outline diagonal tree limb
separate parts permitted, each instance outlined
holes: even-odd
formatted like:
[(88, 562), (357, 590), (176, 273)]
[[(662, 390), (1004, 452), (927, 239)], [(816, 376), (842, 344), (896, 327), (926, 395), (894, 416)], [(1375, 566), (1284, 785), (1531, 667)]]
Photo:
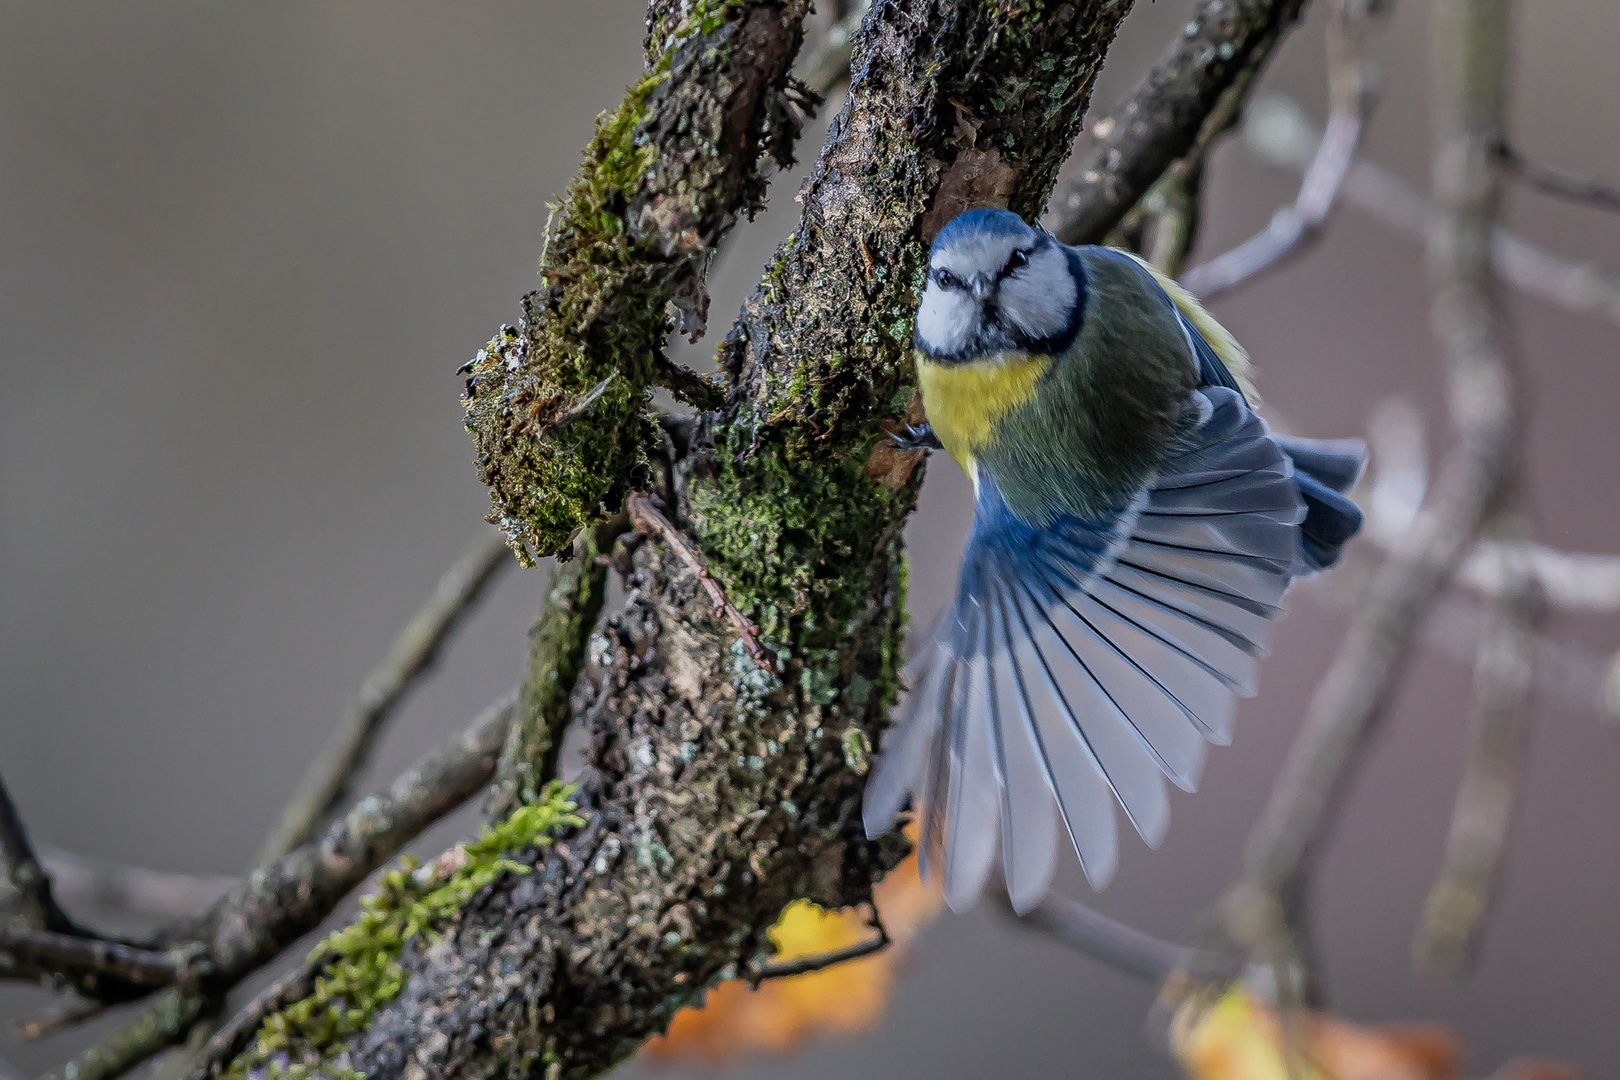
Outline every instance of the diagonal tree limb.
[(182, 1040), (208, 1008), (208, 1000), (197, 992), (175, 988), (163, 991), (132, 1020), (101, 1040), (62, 1068), (44, 1076), (39, 1080), (114, 1080), (139, 1066), (168, 1047)]
[(352, 797), (353, 784), (369, 762), (378, 737), (404, 697), (436, 663), (445, 644), (474, 609), (500, 573), (513, 562), (503, 538), (491, 532), (470, 543), (441, 578), (430, 597), (399, 634), (384, 661), (368, 673), (327, 746), (309, 768), (274, 830), (267, 838), (255, 862), (260, 865), (276, 860), (316, 837), (328, 819)]
[(103, 982), (112, 984), (121, 991), (124, 987), (153, 989), (169, 986), (198, 976), (197, 958), (178, 951), (159, 952), (111, 941), (20, 926), (0, 927), (0, 950), (15, 966), (15, 978), (50, 980), (55, 975), (73, 980), (81, 992), (95, 994)]
[[(1053, 231), (1064, 243), (1099, 243), (1173, 164), (1192, 155), (1197, 147), (1220, 133), (1237, 112), (1255, 77), (1303, 12), (1305, 0), (1202, 0), (1195, 15), (1138, 88), (1092, 128), (1096, 141), (1072, 185), (1052, 202)], [(1209, 120), (1223, 105), (1227, 120), (1211, 126)]]
[(1551, 196), (1607, 210), (1620, 210), (1620, 187), (1597, 178), (1574, 173), (1538, 162), (1526, 156), (1505, 139), (1497, 146), (1496, 151), (1504, 167), (1529, 186)]
[(90, 858), (46, 846), (41, 852), (42, 863), (52, 878), (55, 893), (67, 904), (89, 906), (125, 914), (173, 920), (192, 915), (217, 900), (235, 884), (236, 878), (226, 875), (194, 875), (164, 871)]
[(1191, 292), (1206, 300), (1271, 269), (1297, 254), (1316, 240), (1326, 226), (1344, 182), (1354, 162), (1375, 98), (1373, 68), (1365, 53), (1369, 19), (1378, 12), (1369, 0), (1331, 0), (1328, 36), (1330, 114), (1326, 130), (1306, 170), (1295, 202), (1277, 211), (1264, 231), (1182, 275), (1182, 282)]
[(1302, 893), (1313, 856), (1366, 742), (1381, 719), (1424, 610), (1502, 498), (1517, 468), (1519, 428), (1516, 380), (1491, 282), (1490, 239), (1498, 188), (1491, 155), (1501, 132), (1507, 15), (1505, 0), (1439, 0), (1436, 6), (1439, 134), (1435, 150), (1435, 191), (1441, 212), (1429, 239), (1435, 278), (1435, 323), (1444, 354), (1459, 448), (1441, 476), (1433, 501), (1412, 530), (1408, 544), (1377, 572), (1352, 619), (1344, 644), (1319, 686), (1267, 805), (1246, 846), (1243, 878), (1221, 903), (1225, 932), (1240, 946), (1283, 965), (1295, 962), (1291, 938), (1302, 914), (1293, 900)]

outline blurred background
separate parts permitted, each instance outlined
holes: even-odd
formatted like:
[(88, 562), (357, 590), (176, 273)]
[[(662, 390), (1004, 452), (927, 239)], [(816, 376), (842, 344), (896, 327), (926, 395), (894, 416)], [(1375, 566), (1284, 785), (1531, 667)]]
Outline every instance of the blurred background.
[[(447, 4), (402, 0), (246, 5), (0, 1), (0, 768), (38, 842), (83, 854), (183, 872), (240, 873), (365, 672), (480, 524), (487, 497), (474, 477), (453, 374), (532, 289), (548, 199), (570, 179), (593, 122), (641, 69), (640, 0)], [(1528, 774), (1506, 876), (1477, 970), (1461, 987), (1433, 986), (1412, 973), (1409, 946), (1450, 813), (1471, 699), (1469, 666), (1432, 649), (1418, 655), (1325, 856), (1315, 908), (1332, 1007), (1357, 1021), (1441, 1020), (1459, 1029), (1477, 1073), (1522, 1050), (1551, 1052), (1607, 1077), (1620, 1061), (1620, 737), (1603, 729), (1581, 677), (1538, 700)], [(1014, 925), (989, 906), (931, 925), (904, 962), (888, 1011), (870, 1032), (736, 1065), (737, 1077), (1147, 1077), (1177, 1075), (1145, 1027), (1152, 989)], [(1312, 254), (1215, 305), (1258, 362), (1268, 404), (1299, 432), (1358, 434), (1380, 399), (1408, 394), (1445, 442), (1422, 248), (1348, 206)], [(1189, 941), (1224, 885), (1344, 620), (1321, 587), (1301, 591), (1232, 748), (1215, 752), (1197, 798), (1177, 795), (1170, 837), (1157, 854), (1129, 844), (1116, 883), (1094, 898), (1072, 868), (1061, 887), (1158, 935)], [(1534, 390), (1530, 469), (1540, 537), (1572, 550), (1620, 550), (1618, 326), (1513, 295), (1509, 310)], [(1619, 178), (1620, 5), (1527, 0), (1516, 5), (1513, 138), (1528, 155)], [(367, 784), (383, 783), (514, 681), (546, 571), (510, 574), (390, 732)], [(1403, 0), (1374, 48), (1386, 75), (1367, 155), (1427, 188), (1428, 2)], [(1232, 139), (1213, 157), (1201, 254), (1230, 247), (1292, 199), (1298, 176), (1260, 164)], [(919, 619), (943, 605), (972, 506), (964, 479), (941, 457), (911, 527), (913, 602)], [(681, 358), (702, 365), (779, 238), (793, 226), (798, 177), (779, 177), (772, 211), (741, 231), (715, 278), (712, 335)], [(1620, 219), (1514, 190), (1506, 224), (1571, 258), (1620, 265)], [(1094, 117), (1130, 88), (1192, 9), (1190, 0), (1142, 0), (1130, 17), (1098, 85)], [(1265, 78), (1320, 121), (1324, 107), (1321, 4)], [(0, 1057), (28, 1075), (64, 1059), (106, 1025), (28, 1045), (0, 1029)], [(1550, 629), (1595, 659), (1620, 645), (1613, 619), (1558, 617)], [(0, 985), (0, 1020), (47, 1005), (43, 991)], [(478, 827), (470, 810), (423, 838), (431, 852)], [(619, 1076), (685, 1075), (636, 1063)], [(799, 155), (813, 161), (824, 125), (816, 125)]]

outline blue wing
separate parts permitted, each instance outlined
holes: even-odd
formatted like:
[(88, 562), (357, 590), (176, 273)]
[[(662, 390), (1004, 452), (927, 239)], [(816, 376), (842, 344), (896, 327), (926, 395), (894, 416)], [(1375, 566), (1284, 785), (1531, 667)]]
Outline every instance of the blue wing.
[(1044, 895), (1055, 864), (1060, 819), (1094, 888), (1106, 885), (1117, 864), (1116, 801), (1149, 846), (1162, 841), (1170, 815), (1164, 776), (1188, 791), (1196, 787), (1208, 742), (1229, 743), (1235, 697), (1253, 694), (1256, 664), (1299, 558), (1299, 525), (1305, 514), (1289, 460), (1235, 390), (1213, 387), (1193, 393), (1200, 420), (1180, 450), (1129, 503), (1095, 521), (1069, 517), (1037, 530), (1012, 517), (985, 476), (953, 609), (908, 670), (913, 690), (867, 788), (864, 817), (869, 835), (884, 832), (912, 795), (923, 826), (919, 845), (926, 873), (942, 854), (946, 900), (958, 911), (974, 903), (988, 877), (998, 846), (1010, 897), (1024, 911)]
[[(1301, 529), (1301, 557), (1306, 572), (1322, 571), (1337, 561), (1345, 544), (1360, 530), (1364, 515), (1347, 494), (1362, 472), (1366, 462), (1366, 446), (1358, 439), (1317, 440), (1276, 436), (1276, 440), (1295, 465), (1297, 483), (1308, 512)], [(1190, 341), (1203, 385), (1224, 387), (1241, 394), (1240, 385), (1212, 346), (1179, 310), (1177, 316)]]

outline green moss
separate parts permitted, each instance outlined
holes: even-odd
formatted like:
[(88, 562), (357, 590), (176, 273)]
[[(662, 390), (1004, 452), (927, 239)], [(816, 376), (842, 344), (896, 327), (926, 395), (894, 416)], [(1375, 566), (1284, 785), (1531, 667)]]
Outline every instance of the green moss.
[(375, 889), (361, 900), (359, 916), (347, 926), (331, 934), (311, 951), (310, 958), (321, 962), (323, 970), (312, 993), (263, 1019), (256, 1042), (233, 1062), (227, 1076), (243, 1080), (256, 1071), (297, 1080), (314, 1075), (356, 1076), (331, 1058), (349, 1036), (364, 1028), (380, 1008), (398, 996), (406, 976), (400, 958), (406, 942), (454, 917), (471, 898), (505, 872), (528, 873), (529, 867), (509, 857), (509, 853), (550, 845), (558, 829), (585, 824), (569, 799), (572, 789), (553, 782), (539, 801), (519, 807), (500, 823), (487, 827), (481, 836), (422, 868), (413, 856), (404, 856), (382, 873)]
[(668, 79), (676, 51), (691, 38), (719, 30), (736, 0), (698, 0), (646, 77), (629, 89), (619, 107), (599, 118), (579, 172), (553, 208), (538, 290), (526, 297), (523, 326), (505, 326), (469, 363), (463, 401), (466, 427), (475, 435), (477, 468), (493, 497), (488, 519), (505, 531), (522, 560), (561, 552), (578, 529), (616, 507), (644, 464), (654, 431), (646, 415), (655, 355), (667, 332), (666, 307), (676, 291), (671, 275), (648, 271), (662, 256), (634, 239), (626, 221), (629, 205), (655, 163), (656, 147), (641, 137), (650, 97)]

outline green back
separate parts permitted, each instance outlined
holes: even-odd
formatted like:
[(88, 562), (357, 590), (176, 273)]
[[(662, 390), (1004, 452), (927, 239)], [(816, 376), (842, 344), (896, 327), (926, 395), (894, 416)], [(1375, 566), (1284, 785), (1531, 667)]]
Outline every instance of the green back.
[(991, 442), (978, 453), (979, 468), (988, 470), (1012, 512), (1032, 524), (1044, 524), (1063, 513), (1094, 518), (1117, 506), (1139, 489), (1172, 448), (1185, 421), (1187, 394), (1198, 385), (1196, 367), (1173, 307), (1142, 267), (1107, 256), (1100, 248), (1083, 248), (1080, 253), (1087, 277), (1088, 298), (1082, 330), (1068, 352), (1055, 363), (1036, 393), (1002, 419)]

